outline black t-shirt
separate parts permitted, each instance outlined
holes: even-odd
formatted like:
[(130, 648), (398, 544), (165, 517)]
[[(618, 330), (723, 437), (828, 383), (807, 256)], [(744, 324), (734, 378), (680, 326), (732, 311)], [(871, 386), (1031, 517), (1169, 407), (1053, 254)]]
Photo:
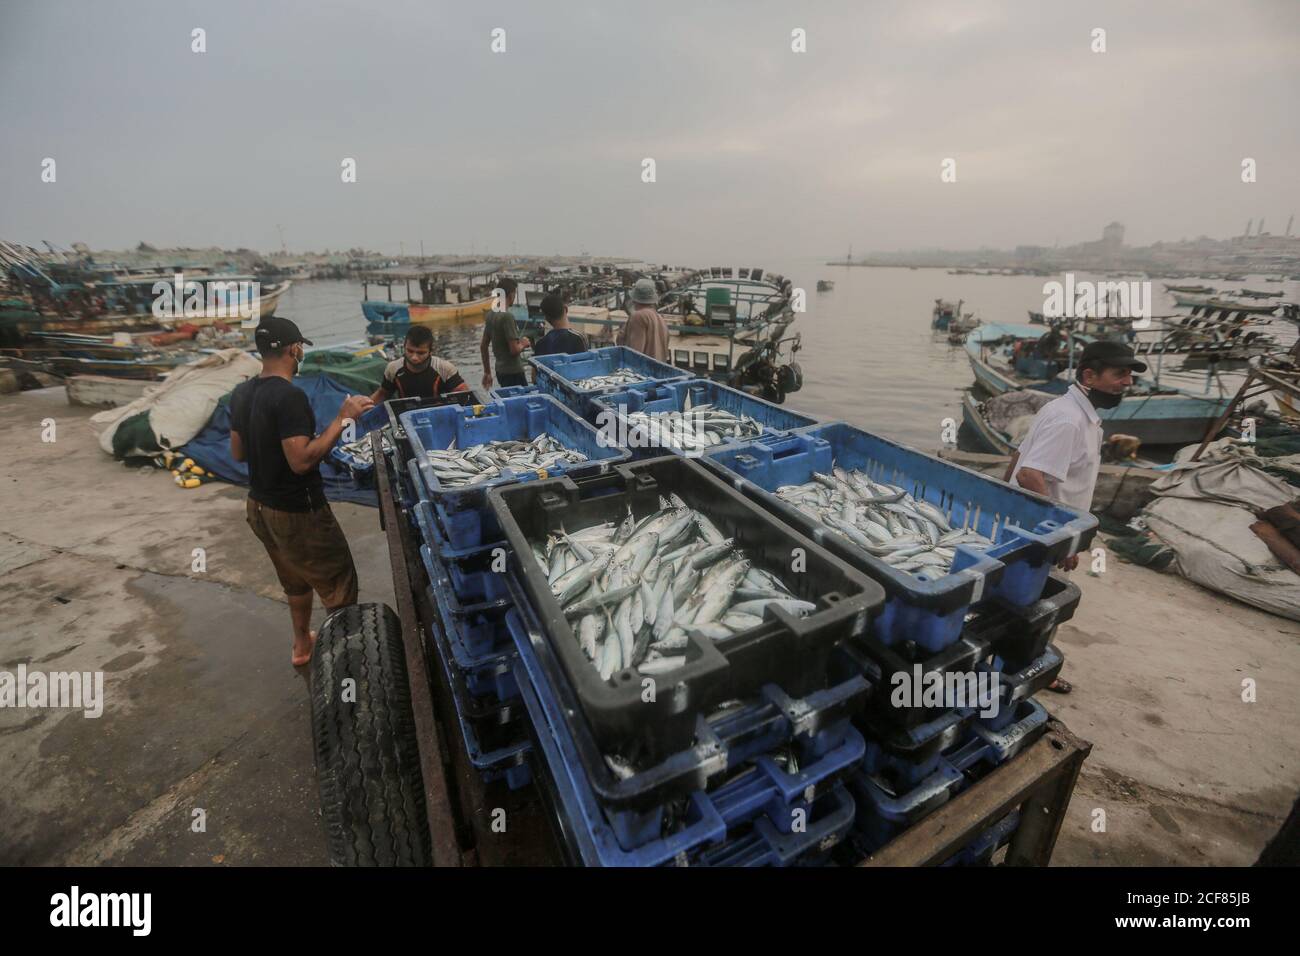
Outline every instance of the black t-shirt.
[(315, 437), (315, 418), (309, 400), (304, 392), (279, 375), (251, 378), (235, 388), (230, 405), (232, 429), (239, 434), (244, 446), (250, 481), (250, 497), (268, 507), (281, 511), (302, 512), (314, 510), (325, 504), (322, 480), (317, 466), (305, 475), (295, 474), (285, 457), (281, 440), (296, 436)]
[(460, 388), (465, 384), (455, 365), (437, 356), (431, 356), (429, 363), (423, 371), (413, 372), (406, 366), (405, 359), (401, 358), (389, 363), (385, 370), (380, 386), (386, 396), (433, 398)]
[(567, 329), (552, 329), (536, 342), (533, 348), (534, 355), (563, 354), (575, 354), (589, 350), (588, 342), (582, 334), (566, 328)]

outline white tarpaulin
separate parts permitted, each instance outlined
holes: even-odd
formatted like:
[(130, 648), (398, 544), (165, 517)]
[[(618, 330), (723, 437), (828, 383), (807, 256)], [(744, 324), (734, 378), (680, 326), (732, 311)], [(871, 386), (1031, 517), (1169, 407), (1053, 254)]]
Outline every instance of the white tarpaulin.
[(1285, 504), (1297, 497), (1296, 488), (1257, 469), (1250, 463), (1254, 453), (1228, 440), (1211, 444), (1200, 462), (1182, 461), (1175, 469), (1150, 486), (1156, 498), (1142, 513), (1149, 529), (1175, 553), (1176, 568), (1194, 582), (1280, 616), (1300, 620), (1300, 577), (1272, 554), (1265, 544), (1250, 529), (1258, 511)]
[(241, 382), (261, 373), (261, 362), (244, 350), (231, 348), (215, 352), (170, 373), (162, 383), (128, 405), (98, 413), (91, 418), (92, 427), (101, 428), (99, 443), (106, 452), (113, 454), (113, 437), (120, 423), (142, 412), (148, 412), (150, 426), (160, 447), (175, 448), (188, 442), (204, 428), (221, 398)]

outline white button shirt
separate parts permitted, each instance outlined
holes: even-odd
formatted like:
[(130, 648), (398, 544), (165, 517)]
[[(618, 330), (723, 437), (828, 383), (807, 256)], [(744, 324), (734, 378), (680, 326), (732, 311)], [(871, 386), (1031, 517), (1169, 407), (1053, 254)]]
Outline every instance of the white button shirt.
[(1023, 467), (1033, 469), (1045, 475), (1049, 498), (1086, 512), (1090, 509), (1099, 469), (1103, 434), (1101, 422), (1095, 409), (1077, 384), (1071, 384), (1066, 393), (1048, 403), (1039, 410), (1019, 448), (1019, 459), (1010, 483), (1019, 487), (1018, 474)]

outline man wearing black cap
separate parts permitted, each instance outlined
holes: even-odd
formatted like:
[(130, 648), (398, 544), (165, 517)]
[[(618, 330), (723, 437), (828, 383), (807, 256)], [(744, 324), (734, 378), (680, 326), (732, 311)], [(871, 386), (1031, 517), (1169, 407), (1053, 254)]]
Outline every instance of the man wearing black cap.
[[(1136, 359), (1131, 349), (1119, 342), (1097, 341), (1088, 344), (1082, 353), (1076, 372), (1076, 380), (1063, 395), (1048, 403), (1039, 410), (1009, 467), (1005, 478), (1013, 484), (1080, 510), (1090, 510), (1100, 464), (1102, 437), (1102, 425), (1097, 410), (1116, 408), (1131, 385), (1133, 371), (1144, 372), (1148, 366)], [(1073, 554), (1059, 565), (1067, 571), (1077, 568), (1078, 556)], [(1049, 688), (1067, 694), (1072, 686), (1059, 678)]]
[(302, 345), (311, 345), (291, 320), (274, 316), (261, 319), (254, 336), (263, 364), (262, 374), (241, 384), (233, 392), (230, 407), (232, 457), (248, 463), (250, 490), (246, 508), (248, 523), (266, 549), (288, 600), (293, 627), (293, 666), (308, 664), (315, 636), (309, 629), (314, 589), (328, 612), (357, 602), (357, 576), (348, 544), (326, 501), (318, 464), (337, 442), (348, 420), (355, 420), (374, 403), (367, 397), (352, 394), (344, 402), (333, 422), (319, 435), (315, 435), (315, 418), (306, 394), (291, 383), (305, 354)]

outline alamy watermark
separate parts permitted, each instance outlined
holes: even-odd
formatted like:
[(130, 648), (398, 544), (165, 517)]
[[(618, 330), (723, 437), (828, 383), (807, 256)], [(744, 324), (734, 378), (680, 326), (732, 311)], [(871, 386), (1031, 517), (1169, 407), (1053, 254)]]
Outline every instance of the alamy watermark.
[(104, 672), (28, 671), (26, 664), (19, 664), (15, 672), (0, 670), (0, 708), (30, 708), (81, 709), (84, 717), (92, 719), (100, 717), (103, 712), (104, 696)]
[(260, 318), (261, 284), (255, 280), (224, 280), (209, 278), (202, 282), (185, 279), (182, 272), (176, 272), (172, 284), (161, 279), (153, 284), (152, 291), (154, 298), (151, 310), (157, 319), (176, 319), (193, 317), (256, 319)]
[(635, 421), (629, 418), (627, 406), (619, 406), (618, 411), (602, 410), (596, 417), (597, 438), (601, 447), (642, 448), (666, 449), (680, 453), (685, 457), (700, 457), (711, 445), (707, 437), (711, 430), (706, 413), (668, 411), (660, 412), (638, 413)]
[(900, 708), (978, 708), (980, 717), (989, 718), (998, 716), (1000, 703), (1000, 674), (996, 671), (924, 671), (921, 664), (915, 664), (911, 672), (899, 670), (893, 674), (890, 681), (893, 688), (890, 698), (891, 707)]
[(1065, 283), (1054, 280), (1044, 283), (1042, 291), (1045, 296), (1043, 314), (1046, 318), (1101, 318), (1112, 317), (1133, 319), (1132, 328), (1141, 330), (1149, 327), (1152, 316), (1152, 294), (1150, 281), (1106, 281), (1076, 280), (1073, 273), (1065, 273)]

